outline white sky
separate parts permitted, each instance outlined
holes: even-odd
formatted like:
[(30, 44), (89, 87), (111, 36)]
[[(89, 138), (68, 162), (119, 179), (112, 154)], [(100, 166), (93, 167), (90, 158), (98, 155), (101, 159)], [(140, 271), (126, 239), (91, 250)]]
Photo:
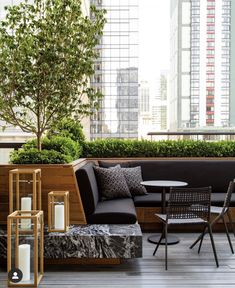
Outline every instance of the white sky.
[(139, 76), (139, 80), (146, 80), (150, 81), (158, 78), (161, 70), (169, 70), (170, 56), (170, 0), (139, 0), (139, 67), (140, 71)]

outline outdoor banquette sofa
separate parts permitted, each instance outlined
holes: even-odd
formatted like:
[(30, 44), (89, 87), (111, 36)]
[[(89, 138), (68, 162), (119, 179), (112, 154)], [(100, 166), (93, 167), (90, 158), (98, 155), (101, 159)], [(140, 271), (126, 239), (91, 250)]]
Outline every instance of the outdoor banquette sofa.
[[(123, 167), (141, 167), (143, 181), (154, 180), (171, 180), (184, 181), (188, 183), (188, 187), (197, 187), (212, 186), (212, 205), (223, 205), (225, 195), (229, 182), (235, 178), (235, 160), (199, 160), (129, 160), (122, 162), (98, 161), (99, 166), (107, 168), (120, 164)], [(98, 164), (93, 161), (87, 161), (89, 162), (76, 171), (76, 175), (85, 213), (88, 224), (122, 224), (135, 223), (138, 219), (136, 211), (140, 211), (152, 207), (161, 207), (161, 188), (155, 188), (147, 187), (148, 195), (136, 196), (132, 198), (125, 198), (101, 201), (100, 193), (95, 173), (93, 167)], [(232, 196), (231, 206), (235, 206), (235, 195)]]

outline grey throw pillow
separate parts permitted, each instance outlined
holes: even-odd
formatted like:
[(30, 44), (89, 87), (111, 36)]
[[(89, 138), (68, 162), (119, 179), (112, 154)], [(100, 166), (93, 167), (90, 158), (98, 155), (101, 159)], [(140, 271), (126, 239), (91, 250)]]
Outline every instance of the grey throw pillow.
[(142, 176), (141, 167), (139, 166), (131, 168), (122, 168), (127, 184), (132, 195), (132, 196), (143, 195), (148, 194), (146, 188), (142, 185), (140, 184), (143, 180)]
[(124, 175), (121, 167), (120, 168), (120, 165), (113, 167), (109, 168), (93, 167), (95, 172), (99, 189), (100, 195), (101, 193), (102, 200), (108, 200), (118, 198), (131, 198), (132, 196), (130, 192)]

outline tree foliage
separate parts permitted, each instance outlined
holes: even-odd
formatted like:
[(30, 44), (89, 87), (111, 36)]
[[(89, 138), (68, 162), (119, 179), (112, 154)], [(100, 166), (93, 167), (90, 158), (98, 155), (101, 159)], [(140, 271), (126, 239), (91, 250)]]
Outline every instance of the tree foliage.
[(0, 119), (12, 125), (20, 127), (23, 131), (33, 133), (37, 136), (39, 150), (41, 146), (41, 138), (45, 131), (56, 125), (57, 122), (66, 117), (75, 117), (79, 119), (85, 115), (92, 114), (98, 107), (99, 99), (103, 96), (97, 92), (89, 86), (89, 79), (94, 73), (94, 59), (98, 57), (95, 47), (99, 42), (105, 22), (104, 11), (91, 6), (91, 17), (84, 17), (81, 12), (81, 0), (35, 0), (33, 5), (25, 0), (21, 4), (7, 7), (7, 14), (5, 19), (0, 22)]
[(63, 119), (59, 122), (58, 122), (56, 126), (51, 129), (47, 135), (50, 138), (56, 135), (59, 135), (65, 137), (71, 138), (72, 140), (77, 142), (82, 145), (85, 141), (85, 135), (83, 131), (83, 127), (82, 127), (81, 123), (75, 120), (66, 118), (67, 119)]

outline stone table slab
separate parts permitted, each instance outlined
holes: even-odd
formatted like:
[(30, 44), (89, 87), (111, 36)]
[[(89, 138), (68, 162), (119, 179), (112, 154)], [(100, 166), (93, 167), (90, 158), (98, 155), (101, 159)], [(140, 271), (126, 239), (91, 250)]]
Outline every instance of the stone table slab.
[[(121, 259), (138, 258), (142, 257), (142, 233), (139, 224), (92, 224), (90, 225), (74, 225), (70, 227), (69, 231), (64, 233), (54, 232), (48, 233), (46, 228), (45, 230), (44, 241), (44, 257), (47, 259), (58, 259), (81, 258), (117, 258)], [(0, 229), (0, 257), (6, 258), (7, 252), (6, 246), (7, 242), (6, 232)]]

